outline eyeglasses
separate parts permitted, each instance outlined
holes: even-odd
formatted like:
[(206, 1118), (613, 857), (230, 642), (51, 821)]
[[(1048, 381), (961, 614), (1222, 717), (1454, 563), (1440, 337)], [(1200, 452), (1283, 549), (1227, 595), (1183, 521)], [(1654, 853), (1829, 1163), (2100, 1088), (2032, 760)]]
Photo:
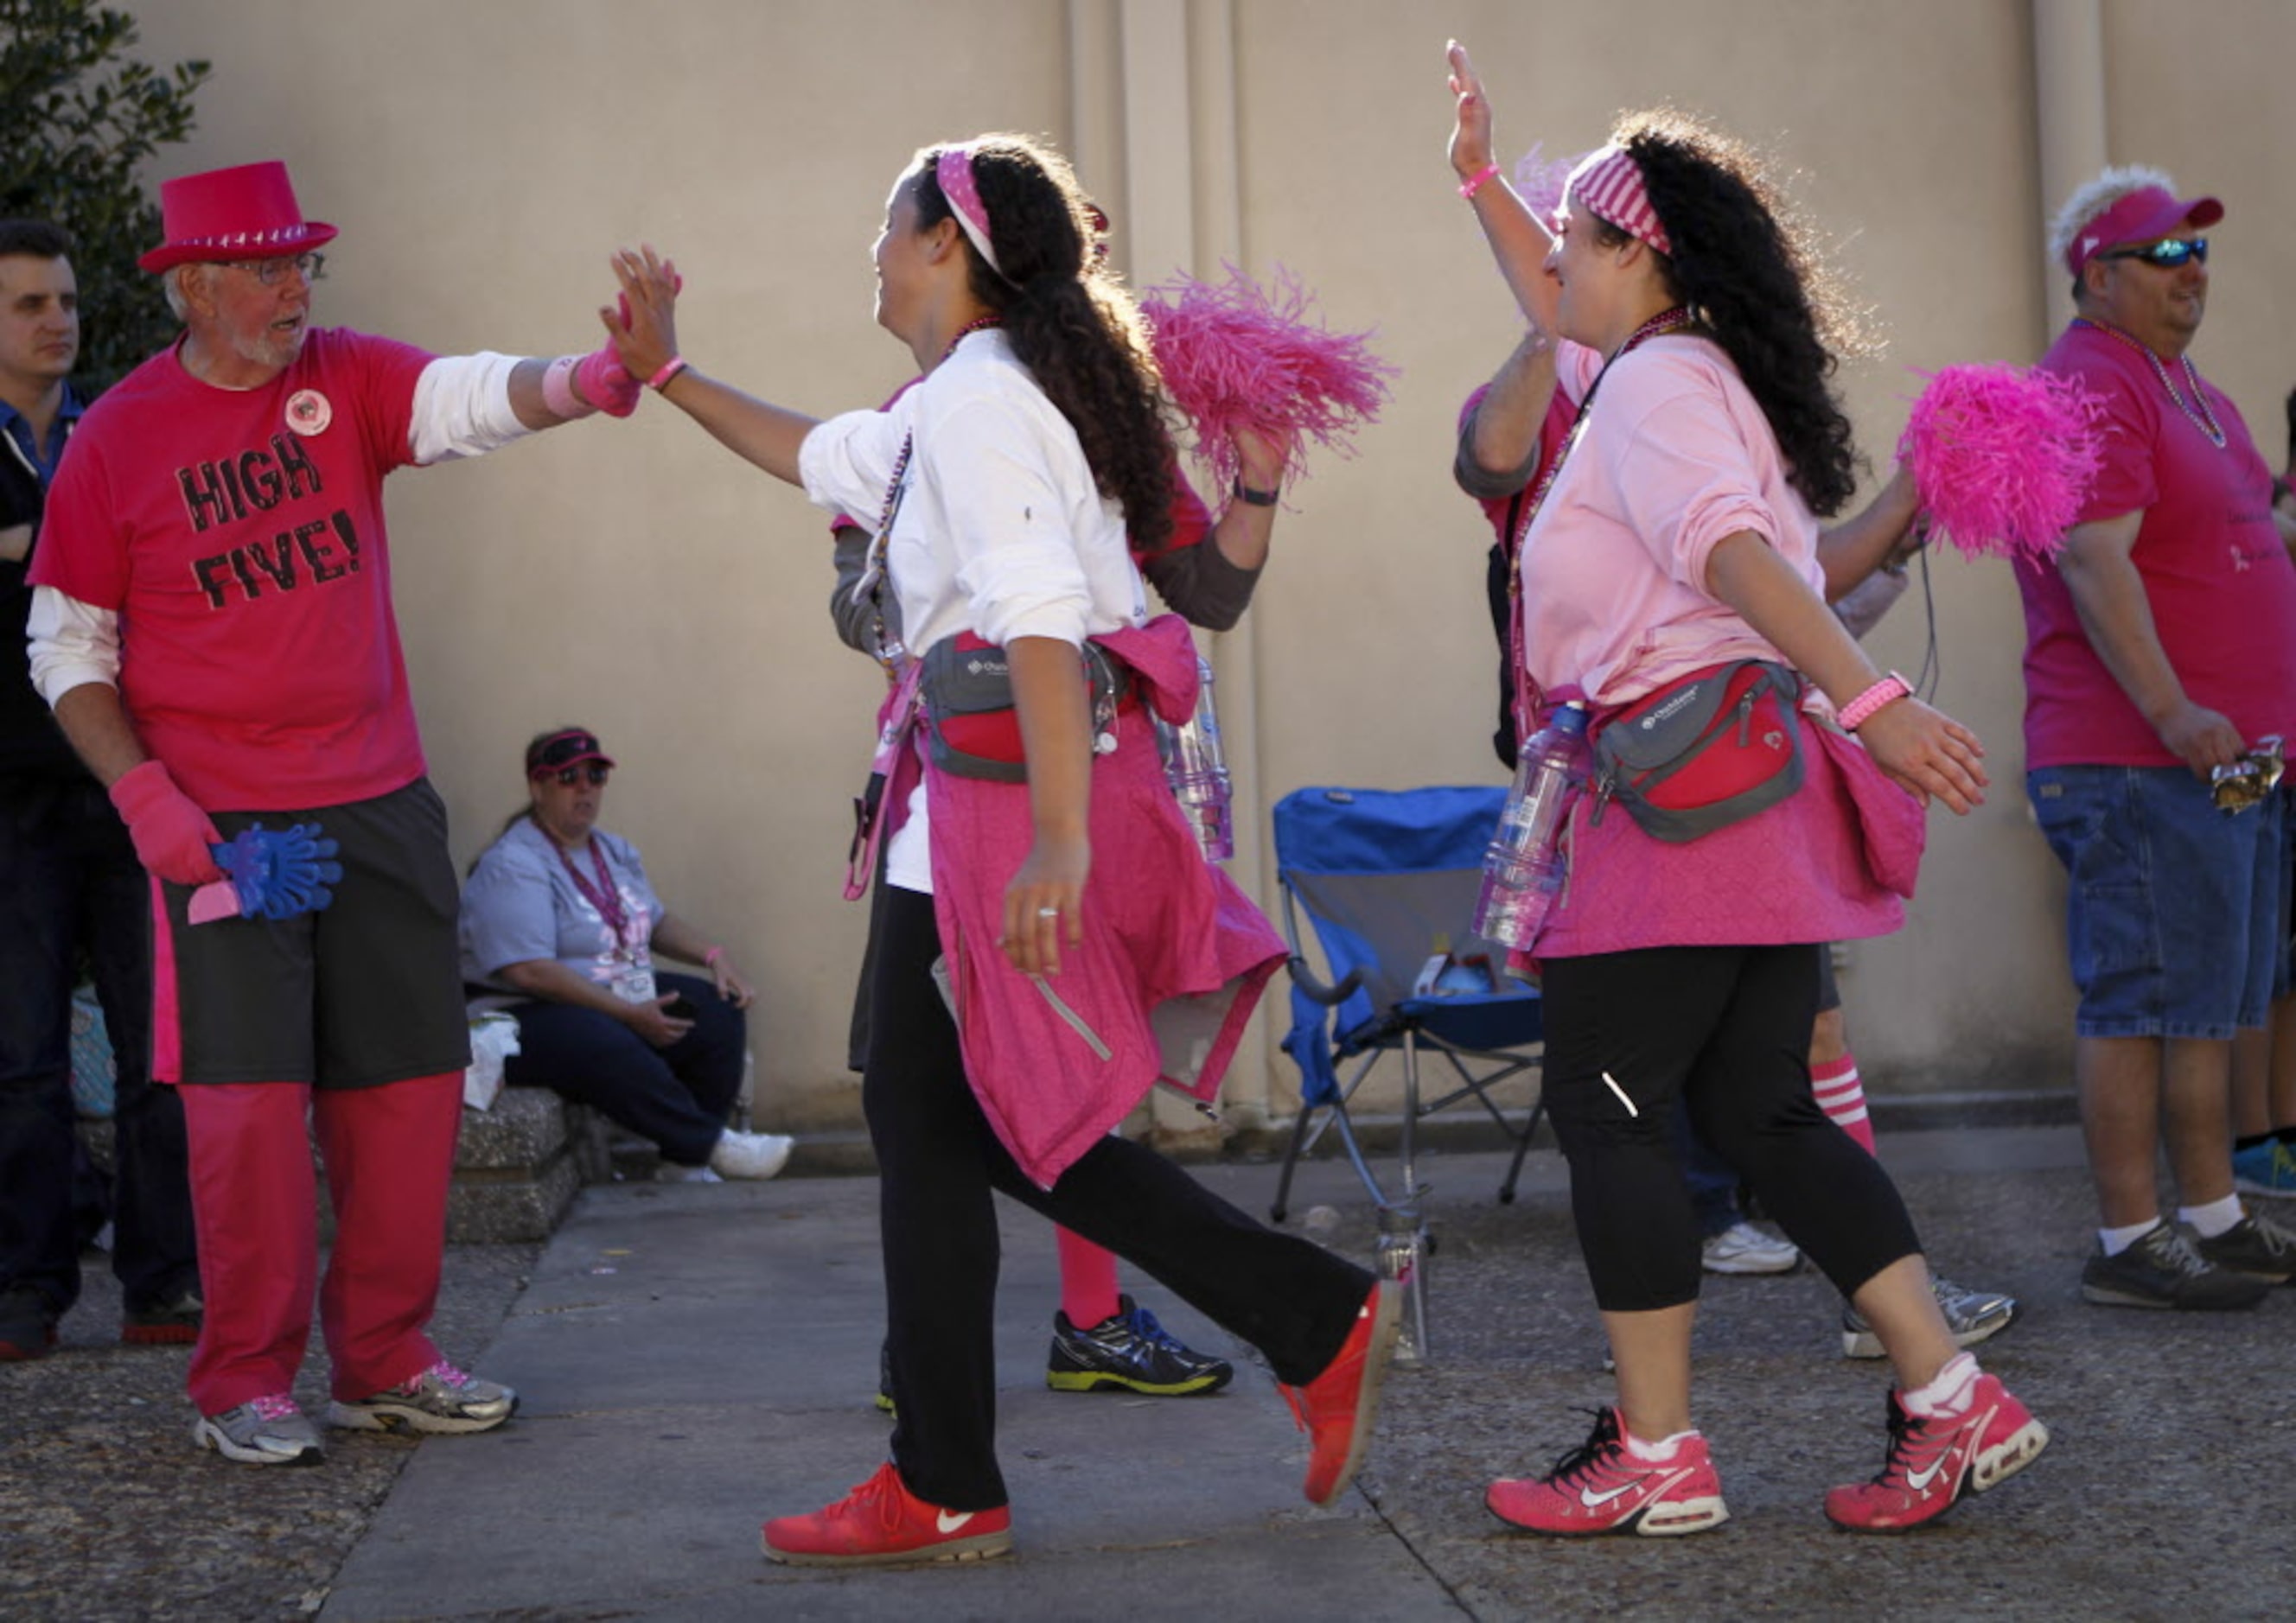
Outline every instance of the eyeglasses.
[(570, 766), (556, 772), (538, 771), (534, 775), (538, 779), (545, 778), (554, 779), (560, 786), (573, 787), (586, 778), (592, 786), (600, 786), (607, 783), (611, 768), (594, 762), (585, 766)]
[(222, 262), (226, 267), (248, 273), (265, 287), (275, 286), (283, 280), (291, 269), (299, 273), (308, 283), (324, 279), (325, 255), (318, 252), (307, 252), (292, 256), (261, 259)]
[(2209, 256), (2209, 241), (2204, 237), (2190, 239), (2168, 239), (2139, 248), (2113, 250), (2100, 257), (2109, 259), (2135, 259), (2160, 268), (2178, 268), (2194, 260), (2205, 264)]

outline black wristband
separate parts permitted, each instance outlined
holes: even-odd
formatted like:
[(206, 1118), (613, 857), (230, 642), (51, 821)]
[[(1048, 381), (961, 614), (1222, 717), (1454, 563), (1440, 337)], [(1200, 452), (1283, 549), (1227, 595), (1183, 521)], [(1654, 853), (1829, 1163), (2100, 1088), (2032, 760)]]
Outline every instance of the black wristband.
[(1239, 476), (1233, 484), (1233, 496), (1247, 504), (1262, 507), (1273, 507), (1278, 505), (1280, 499), (1280, 490), (1260, 491), (1245, 486)]

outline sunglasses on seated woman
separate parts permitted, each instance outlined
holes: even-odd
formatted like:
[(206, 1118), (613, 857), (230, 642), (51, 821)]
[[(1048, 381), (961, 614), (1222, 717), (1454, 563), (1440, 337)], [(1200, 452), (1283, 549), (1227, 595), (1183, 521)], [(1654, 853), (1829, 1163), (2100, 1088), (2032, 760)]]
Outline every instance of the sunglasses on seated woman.
[(2193, 259), (2206, 264), (2209, 255), (2209, 241), (2204, 237), (2191, 239), (2167, 239), (2138, 248), (2112, 250), (2101, 257), (2110, 259), (2136, 259), (2160, 268), (2179, 268)]
[(553, 778), (561, 786), (572, 787), (586, 777), (591, 785), (603, 785), (608, 781), (611, 768), (595, 762), (585, 766), (570, 766), (553, 773), (546, 770), (537, 771), (534, 775), (537, 778)]

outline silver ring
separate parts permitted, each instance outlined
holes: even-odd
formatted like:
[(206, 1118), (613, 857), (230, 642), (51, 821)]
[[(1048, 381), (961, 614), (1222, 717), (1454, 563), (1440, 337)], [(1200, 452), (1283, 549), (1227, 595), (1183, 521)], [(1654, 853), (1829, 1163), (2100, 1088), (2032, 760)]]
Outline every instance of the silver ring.
[(1037, 912), (1037, 916), (1042, 919), (1057, 919), (1060, 914), (1060, 910), (1056, 907), (1040, 907)]

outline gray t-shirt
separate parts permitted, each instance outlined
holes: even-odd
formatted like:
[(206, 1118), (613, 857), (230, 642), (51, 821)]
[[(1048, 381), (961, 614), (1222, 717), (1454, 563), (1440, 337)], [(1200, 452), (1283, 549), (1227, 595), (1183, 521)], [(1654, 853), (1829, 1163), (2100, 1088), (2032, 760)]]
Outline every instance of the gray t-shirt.
[(512, 990), (495, 978), (497, 971), (511, 963), (553, 958), (590, 980), (615, 990), (652, 972), (649, 939), (664, 914), (635, 846), (615, 835), (594, 829), (590, 851), (570, 855), (587, 885), (599, 887), (594, 852), (601, 851), (625, 917), (619, 940), (597, 906), (582, 894), (554, 840), (529, 817), (513, 824), (486, 851), (463, 891), (460, 921), (462, 973), (465, 981)]

